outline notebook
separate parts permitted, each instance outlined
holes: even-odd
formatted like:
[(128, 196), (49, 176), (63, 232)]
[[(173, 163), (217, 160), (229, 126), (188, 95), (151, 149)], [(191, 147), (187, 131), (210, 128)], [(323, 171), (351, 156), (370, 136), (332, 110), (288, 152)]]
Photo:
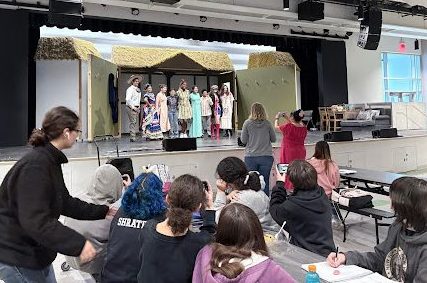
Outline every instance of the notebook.
[(345, 282), (346, 283), (392, 283), (396, 281), (394, 281), (389, 279), (377, 273), (373, 273), (369, 275), (361, 278), (349, 280), (347, 281), (343, 281), (343, 283)]
[[(372, 271), (365, 269), (355, 265), (342, 265), (337, 268), (332, 267), (326, 262), (320, 262), (316, 263), (313, 263), (309, 265), (316, 265), (316, 271), (320, 278), (328, 282), (344, 282), (350, 280), (359, 279), (368, 275), (372, 274)], [(308, 271), (309, 264), (303, 264), (301, 267), (305, 270)]]

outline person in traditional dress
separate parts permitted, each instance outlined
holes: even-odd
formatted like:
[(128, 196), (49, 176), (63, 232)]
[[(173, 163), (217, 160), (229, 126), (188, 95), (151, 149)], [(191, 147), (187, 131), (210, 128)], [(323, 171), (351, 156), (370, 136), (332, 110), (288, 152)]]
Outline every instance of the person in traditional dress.
[(180, 82), (178, 92), (177, 90), (178, 102), (178, 118), (180, 122), (181, 126), (181, 130), (180, 137), (183, 138), (189, 137), (187, 135), (187, 131), (188, 121), (193, 118), (192, 117), (192, 108), (190, 102), (190, 93), (188, 89), (187, 88), (187, 83), (183, 78)]
[(139, 126), (138, 125), (140, 109), (141, 97), (141, 91), (139, 85), (142, 80), (142, 76), (138, 75), (132, 75), (127, 81), (130, 85), (126, 91), (126, 106), (129, 121), (130, 141), (132, 142), (136, 141), (136, 135), (138, 131)]
[(228, 86), (224, 83), (221, 88), (220, 94), (222, 109), (221, 125), (220, 126), (225, 132), (224, 138), (225, 137), (231, 137), (232, 135), (232, 128), (233, 130), (232, 121), (233, 112), (234, 96), (229, 90)]
[(167, 93), (167, 86), (163, 84), (160, 84), (159, 89), (160, 87), (160, 92), (157, 94), (156, 99), (156, 110), (158, 111), (160, 118), (160, 124), (161, 132), (162, 132), (164, 136), (170, 129), (170, 125), (168, 115), (168, 109), (166, 91)]
[(205, 134), (205, 130), (209, 138), (211, 135), (211, 122), (212, 110), (213, 102), (206, 89), (202, 90), (201, 104), (202, 112), (201, 110), (202, 117), (202, 121), (203, 135)]
[(220, 133), (219, 135), (220, 127), (220, 123), (222, 111), (221, 105), (221, 101), (218, 94), (218, 86), (216, 85), (212, 85), (211, 88), (209, 95), (213, 103), (211, 107), (212, 112), (211, 121), (211, 137), (214, 138), (220, 138)]
[(142, 123), (142, 128), (145, 134), (147, 140), (156, 140), (164, 138), (160, 127), (160, 117), (158, 112), (156, 108), (156, 97), (152, 91), (152, 87), (150, 84), (146, 84), (144, 88), (145, 93), (144, 96), (144, 114)]
[(203, 136), (202, 123), (201, 102), (201, 98), (199, 93), (198, 92), (198, 87), (196, 86), (192, 86), (192, 91), (190, 95), (190, 99), (192, 108), (192, 122), (190, 128), (190, 137), (193, 137), (198, 138)]

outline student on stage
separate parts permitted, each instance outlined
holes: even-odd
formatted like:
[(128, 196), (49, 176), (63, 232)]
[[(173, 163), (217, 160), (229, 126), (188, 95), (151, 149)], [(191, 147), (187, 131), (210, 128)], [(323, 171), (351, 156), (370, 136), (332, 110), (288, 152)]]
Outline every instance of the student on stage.
[(219, 139), (220, 137), (220, 128), (221, 118), (222, 112), (221, 101), (218, 94), (218, 86), (216, 85), (212, 85), (211, 88), (209, 95), (213, 103), (212, 107), (211, 108), (212, 113), (211, 120), (211, 137)]
[(72, 147), (81, 132), (78, 116), (68, 108), (60, 106), (48, 111), (43, 119), (42, 128), (33, 130), (28, 143), (34, 147), (12, 167), (6, 175), (0, 187), (0, 281), (9, 282), (56, 282), (55, 276), (52, 264), (58, 253), (66, 255), (79, 257), (82, 263), (91, 261), (96, 256), (96, 251), (92, 243), (79, 233), (65, 226), (58, 220), (61, 215), (82, 220), (96, 220), (114, 216), (116, 210), (106, 205), (89, 204), (76, 198), (71, 197), (65, 185), (61, 166), (69, 161), (62, 151)]
[(226, 204), (236, 202), (246, 205), (254, 211), (261, 223), (263, 229), (267, 232), (276, 233), (280, 228), (272, 218), (269, 212), (269, 199), (262, 189), (265, 184), (262, 176), (260, 176), (258, 172), (249, 172), (244, 162), (240, 159), (236, 157), (227, 157), (220, 161), (217, 167), (217, 173), (218, 179), (216, 183), (218, 189), (215, 201), (215, 206), (218, 210), (217, 213), (217, 217), (219, 217), (219, 212)]
[(179, 127), (178, 120), (178, 97), (174, 88), (169, 91), (169, 95), (167, 98), (168, 113), (170, 126), (171, 128), (169, 136), (171, 138), (177, 138), (179, 137), (178, 132)]
[(163, 138), (163, 136), (160, 125), (160, 116), (158, 110), (156, 107), (156, 96), (152, 91), (152, 87), (150, 84), (146, 84), (144, 88), (145, 93), (144, 96), (144, 115), (142, 119), (141, 126), (145, 134), (147, 140), (158, 140)]
[(201, 104), (202, 110), (201, 108), (203, 134), (204, 136), (205, 130), (209, 138), (211, 135), (211, 122), (212, 110), (213, 102), (206, 89), (202, 90)]
[(136, 141), (136, 135), (139, 130), (139, 118), (141, 99), (141, 91), (139, 85), (142, 81), (142, 76), (137, 75), (133, 75), (127, 80), (130, 85), (126, 91), (126, 106), (129, 121), (130, 141), (132, 142)]
[[(196, 177), (189, 175), (182, 175), (176, 179), (172, 183), (166, 199), (168, 205), (168, 209), (166, 215), (167, 219), (162, 222), (151, 220), (146, 223), (142, 231), (140, 238), (140, 269), (138, 275), (138, 282), (156, 282), (160, 283), (165, 282), (191, 282), (194, 265), (197, 254), (204, 246), (212, 241), (213, 233), (215, 233), (215, 211), (213, 210), (212, 191), (210, 187), (206, 190), (201, 180)], [(192, 219), (192, 213), (199, 211), (203, 206), (207, 209), (202, 212), (203, 222), (200, 232), (194, 232), (189, 230)], [(129, 264), (135, 264), (135, 262), (126, 262)]]
[(101, 282), (137, 282), (137, 277), (140, 266), (139, 262), (140, 244), (139, 240), (142, 233), (142, 229), (148, 220), (152, 219), (163, 220), (166, 209), (166, 204), (163, 197), (162, 189), (163, 185), (160, 179), (154, 173), (141, 173), (132, 183), (125, 192), (122, 199), (122, 204), (111, 223), (109, 234), (109, 240), (107, 248), (107, 255), (105, 264), (101, 278)]
[(160, 91), (156, 97), (156, 109), (159, 115), (160, 119), (160, 125), (161, 131), (165, 137), (166, 133), (170, 130), (170, 125), (169, 121), (168, 114), (167, 95), (166, 97), (167, 90), (167, 86), (163, 84), (159, 84)]
[(190, 137), (197, 138), (202, 137), (203, 135), (202, 123), (201, 102), (201, 98), (197, 86), (193, 86), (192, 91), (190, 95), (190, 99), (192, 110), (192, 120), (190, 128)]
[(264, 178), (266, 184), (264, 191), (268, 197), (270, 195), (269, 186), (270, 174), (274, 160), (273, 156), (272, 145), (271, 143), (276, 141), (276, 133), (270, 121), (268, 121), (266, 112), (264, 106), (259, 103), (253, 103), (251, 107), (251, 115), (243, 124), (241, 135), (241, 140), (245, 145), (245, 163), (249, 171), (258, 171)]
[[(275, 128), (279, 130), (283, 136), (281, 146), (280, 159), (280, 163), (290, 164), (295, 160), (305, 160), (306, 158), (305, 139), (307, 135), (307, 130), (306, 125), (301, 121), (304, 117), (304, 112), (300, 109), (292, 112), (290, 116), (286, 113), (278, 113), (275, 118)], [(288, 190), (293, 190), (293, 186), (289, 179), (286, 179), (285, 184), (285, 188)], [(284, 118), (284, 123), (279, 125), (279, 120), (280, 116)]]
[(188, 137), (187, 133), (188, 121), (193, 118), (192, 117), (192, 108), (190, 102), (190, 93), (188, 89), (187, 88), (187, 83), (183, 78), (180, 82), (179, 87), (177, 92), (178, 100), (178, 118), (181, 126), (181, 130), (180, 137), (184, 138)]
[(193, 274), (193, 282), (198, 283), (202, 283), (253, 282), (266, 283), (275, 282), (281, 282), (285, 283), (296, 282), (291, 276), (269, 257), (262, 228), (259, 220), (253, 210), (246, 206), (238, 203), (233, 203), (228, 205), (221, 211), (214, 243), (206, 246), (200, 251), (197, 257)]
[(278, 225), (282, 225), (286, 220), (285, 230), (290, 234), (290, 243), (326, 257), (331, 252), (335, 250), (335, 245), (333, 239), (331, 220), (331, 209), (330, 202), (323, 189), (318, 186), (317, 181), (317, 173), (314, 167), (304, 160), (295, 160), (288, 167), (287, 174), (290, 180), (294, 185), (294, 190), (291, 195), (287, 195), (287, 191), (284, 188), (285, 175), (281, 175), (277, 170), (277, 182), (275, 187), (273, 188), (270, 203), (270, 211), (271, 215)]
[(356, 251), (352, 251), (344, 253), (338, 253), (338, 258), (334, 252), (328, 256), (327, 261), (332, 267), (337, 267), (343, 264), (353, 265), (357, 265), (381, 274), (389, 279), (399, 282), (426, 282), (427, 274), (427, 181), (413, 177), (402, 177), (397, 179), (391, 184), (390, 191), (391, 206), (397, 215), (396, 221), (390, 227), (386, 239), (374, 248), (374, 251), (363, 253)]
[(223, 84), (221, 88), (220, 95), (221, 102), (222, 108), (221, 127), (225, 132), (224, 137), (231, 137), (233, 133), (232, 132), (233, 127), (232, 124), (233, 110), (234, 102), (234, 98), (233, 94), (229, 91), (227, 84)]

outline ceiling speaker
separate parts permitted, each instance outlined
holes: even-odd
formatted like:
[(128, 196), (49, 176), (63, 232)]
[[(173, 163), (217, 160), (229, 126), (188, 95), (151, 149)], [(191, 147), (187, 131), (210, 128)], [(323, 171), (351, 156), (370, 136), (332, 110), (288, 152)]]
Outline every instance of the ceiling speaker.
[(382, 24), (382, 10), (377, 7), (370, 6), (364, 14), (364, 19), (361, 21), (359, 38), (357, 44), (360, 48), (371, 50), (376, 50), (378, 47), (380, 41)]
[(50, 24), (60, 26), (72, 27), (76, 27), (80, 26), (83, 17), (82, 12), (82, 0), (49, 0), (49, 9), (48, 20)]
[(171, 5), (175, 4), (181, 1), (179, 0), (151, 0), (151, 2), (156, 3), (166, 4)]
[(298, 4), (298, 20), (315, 21), (324, 19), (324, 3), (309, 0)]

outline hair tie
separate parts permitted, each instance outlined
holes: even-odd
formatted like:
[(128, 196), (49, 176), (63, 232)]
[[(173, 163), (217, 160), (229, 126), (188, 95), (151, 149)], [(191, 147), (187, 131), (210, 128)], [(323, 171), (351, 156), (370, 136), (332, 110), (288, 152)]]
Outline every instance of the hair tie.
[(299, 117), (303, 118), (304, 117), (304, 113), (301, 109), (298, 115), (299, 115)]
[(244, 186), (245, 184), (246, 186), (249, 179), (250, 176), (249, 173), (246, 175), (244, 182)]

